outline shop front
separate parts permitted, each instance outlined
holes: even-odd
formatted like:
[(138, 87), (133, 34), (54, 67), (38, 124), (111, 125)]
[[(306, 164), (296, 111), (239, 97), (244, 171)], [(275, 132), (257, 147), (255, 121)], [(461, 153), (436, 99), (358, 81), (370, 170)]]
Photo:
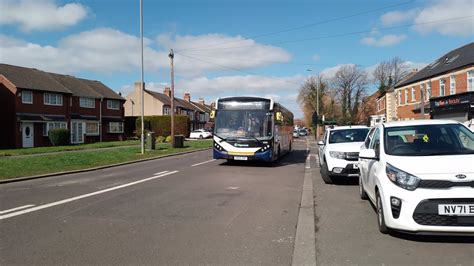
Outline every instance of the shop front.
[(474, 91), (473, 91), (447, 96), (434, 98), (430, 99), (430, 115), (431, 119), (449, 119), (458, 121), (463, 123), (470, 127), (474, 127), (473, 123), (474, 117)]

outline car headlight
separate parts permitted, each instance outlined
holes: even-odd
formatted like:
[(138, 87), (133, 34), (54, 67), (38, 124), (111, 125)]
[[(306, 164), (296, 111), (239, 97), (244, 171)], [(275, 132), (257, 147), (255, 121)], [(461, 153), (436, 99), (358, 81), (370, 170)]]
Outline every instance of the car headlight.
[(339, 159), (345, 159), (346, 157), (346, 156), (345, 152), (334, 151), (330, 151), (329, 153), (331, 157)]
[(399, 187), (412, 191), (416, 189), (417, 188), (420, 181), (420, 178), (417, 177), (401, 170), (387, 163), (386, 168), (386, 173), (388, 178)]

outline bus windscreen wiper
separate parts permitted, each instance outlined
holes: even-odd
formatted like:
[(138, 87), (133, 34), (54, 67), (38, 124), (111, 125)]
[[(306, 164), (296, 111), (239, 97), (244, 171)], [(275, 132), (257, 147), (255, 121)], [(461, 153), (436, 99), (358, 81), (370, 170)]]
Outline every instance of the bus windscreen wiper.
[(261, 142), (262, 141), (257, 138), (253, 136), (249, 135), (245, 136), (248, 137), (255, 139), (260, 145), (264, 144)]

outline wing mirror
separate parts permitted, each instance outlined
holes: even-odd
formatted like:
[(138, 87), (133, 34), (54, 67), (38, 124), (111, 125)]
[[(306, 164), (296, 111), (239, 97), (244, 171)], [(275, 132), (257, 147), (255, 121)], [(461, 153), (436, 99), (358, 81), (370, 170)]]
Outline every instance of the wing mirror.
[(316, 143), (320, 146), (323, 146), (324, 144), (324, 142), (322, 141), (318, 141), (318, 143)]
[(359, 158), (363, 159), (367, 159), (378, 160), (378, 158), (376, 154), (375, 150), (371, 149), (362, 149), (359, 154)]

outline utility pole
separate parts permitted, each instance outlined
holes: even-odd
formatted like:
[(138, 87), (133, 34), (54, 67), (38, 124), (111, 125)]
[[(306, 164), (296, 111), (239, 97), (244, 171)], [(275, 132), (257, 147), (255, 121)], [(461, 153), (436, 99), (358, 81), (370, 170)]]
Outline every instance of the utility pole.
[(318, 115), (318, 120), (316, 124), (316, 141), (318, 141), (319, 135), (319, 115), (320, 117), (319, 108), (319, 80), (317, 80), (316, 87), (316, 95), (317, 97), (316, 102), (317, 100), (316, 107), (316, 111)]
[(171, 100), (171, 143), (173, 148), (175, 147), (174, 128), (174, 118), (175, 114), (174, 105), (174, 54), (173, 49), (170, 49), (169, 57), (170, 59), (171, 88), (170, 96)]
[(140, 31), (141, 51), (141, 154), (144, 154), (145, 147), (144, 142), (144, 66), (143, 45), (143, 9), (142, 0), (140, 0)]
[(424, 119), (424, 104), (425, 106), (424, 99), (424, 86), (419, 86), (421, 87), (420, 90), (420, 103), (421, 101), (420, 105), (421, 119)]

